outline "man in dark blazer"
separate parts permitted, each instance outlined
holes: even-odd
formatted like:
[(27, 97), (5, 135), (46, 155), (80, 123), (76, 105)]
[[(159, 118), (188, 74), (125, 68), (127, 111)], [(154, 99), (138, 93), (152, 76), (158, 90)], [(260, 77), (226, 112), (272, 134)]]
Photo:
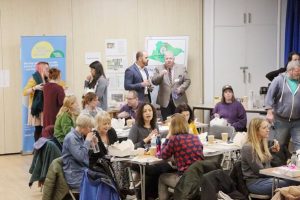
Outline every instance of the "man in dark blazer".
[(165, 64), (161, 66), (156, 67), (154, 74), (152, 78), (152, 83), (155, 85), (159, 85), (159, 89), (157, 97), (157, 104), (160, 105), (161, 112), (162, 118), (165, 121), (167, 117), (174, 114), (176, 106), (182, 103), (187, 103), (187, 97), (185, 92), (190, 85), (191, 81), (187, 73), (185, 66), (181, 65), (178, 65), (174, 63), (175, 58), (172, 52), (167, 51), (165, 54)]
[(134, 90), (138, 93), (138, 97), (139, 101), (144, 102), (150, 102), (151, 104), (151, 100), (150, 93), (152, 90), (151, 84), (149, 80), (149, 74), (146, 68), (148, 64), (148, 56), (147, 52), (138, 51), (136, 55), (136, 62), (131, 66), (127, 68), (125, 72), (124, 85), (125, 90)]

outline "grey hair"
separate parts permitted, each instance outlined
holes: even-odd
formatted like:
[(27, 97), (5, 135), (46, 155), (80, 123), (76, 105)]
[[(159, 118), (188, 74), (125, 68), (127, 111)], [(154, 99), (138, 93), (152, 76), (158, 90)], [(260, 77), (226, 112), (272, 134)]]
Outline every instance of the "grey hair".
[(300, 62), (298, 61), (290, 61), (287, 66), (287, 71), (289, 71), (295, 69), (296, 67), (300, 67)]
[(76, 122), (76, 126), (80, 127), (81, 128), (93, 128), (94, 126), (94, 119), (89, 115), (85, 114), (81, 114), (77, 117)]

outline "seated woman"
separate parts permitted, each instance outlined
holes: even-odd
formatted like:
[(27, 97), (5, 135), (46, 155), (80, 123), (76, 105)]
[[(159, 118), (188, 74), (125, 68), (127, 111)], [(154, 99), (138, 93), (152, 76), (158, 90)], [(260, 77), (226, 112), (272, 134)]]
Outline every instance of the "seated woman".
[[(111, 118), (108, 112), (104, 111), (99, 113), (98, 113), (95, 118), (95, 126), (96, 130), (94, 132), (98, 139), (98, 143), (100, 152), (98, 153), (92, 153), (90, 156), (90, 168), (91, 168), (95, 165), (96, 165), (98, 159), (104, 157), (108, 152), (107, 147), (108, 149), (108, 146), (113, 144), (118, 141), (117, 135), (115, 129), (111, 127)], [(129, 188), (129, 178), (126, 169), (127, 166), (123, 163), (119, 162), (114, 162), (113, 161), (112, 166), (115, 172), (119, 187), (120, 187), (121, 191), (121, 193), (125, 196), (130, 193)]]
[(231, 86), (229, 85), (225, 85), (222, 89), (222, 95), (221, 102), (217, 103), (215, 107), (212, 112), (212, 117), (217, 117), (226, 119), (229, 124), (234, 127), (236, 132), (246, 131), (247, 119), (246, 113), (244, 108), (242, 104), (235, 99), (233, 90)]
[(188, 122), (189, 126), (189, 133), (196, 134), (197, 136), (198, 132), (197, 128), (194, 122), (194, 115), (189, 105), (185, 103), (182, 104), (178, 105), (175, 110), (175, 113), (180, 113), (184, 115), (187, 122)]
[(129, 139), (134, 143), (135, 149), (140, 147), (142, 148), (149, 147), (150, 145), (151, 139), (159, 134), (158, 131), (157, 120), (156, 111), (153, 105), (149, 103), (142, 103), (137, 112), (136, 118), (136, 122), (135, 123), (130, 130), (128, 138)]
[(81, 114), (76, 120), (76, 127), (71, 129), (64, 139), (62, 152), (63, 158), (63, 167), (64, 175), (68, 184), (70, 188), (75, 189), (79, 189), (81, 181), (83, 177), (84, 171), (89, 165), (89, 151), (91, 143), (93, 136), (92, 128), (94, 127), (93, 119), (89, 115)]
[[(136, 148), (141, 148), (139, 147), (145, 148), (151, 146), (151, 139), (159, 134), (158, 132), (158, 128), (156, 120), (157, 119), (156, 115), (156, 111), (153, 105), (149, 103), (143, 103), (139, 106), (136, 117), (136, 121), (129, 133), (128, 139), (132, 140)], [(159, 163), (161, 164), (149, 165), (146, 166), (146, 196), (149, 198), (156, 198), (158, 194), (157, 187), (158, 181), (160, 174), (174, 171), (172, 167), (167, 163)], [(139, 172), (139, 166), (133, 164), (132, 169)]]
[(174, 158), (177, 166), (177, 173), (165, 173), (160, 175), (158, 188), (159, 192), (159, 200), (167, 200), (169, 196), (168, 191), (168, 187), (174, 188), (179, 180), (180, 180), (181, 176), (189, 166), (198, 160), (204, 160), (203, 150), (203, 146), (199, 139), (197, 135), (188, 134), (189, 129), (188, 124), (186, 120), (184, 115), (178, 113), (173, 116), (171, 120), (170, 129), (165, 141), (162, 145), (161, 155), (162, 159), (168, 159), (172, 157)]
[(63, 143), (64, 139), (64, 138), (70, 131), (72, 127), (75, 127), (75, 120), (79, 113), (79, 106), (77, 102), (77, 99), (75, 95), (69, 95), (71, 96), (66, 96), (64, 100), (63, 105), (60, 109), (58, 114), (57, 115), (54, 127), (54, 137), (59, 141), (57, 142)]
[(98, 113), (103, 111), (102, 108), (98, 107), (99, 103), (99, 102), (98, 98), (96, 94), (92, 92), (89, 92), (85, 94), (82, 101), (82, 106), (83, 110), (80, 112), (83, 114), (88, 114), (92, 116), (93, 117), (95, 117)]
[[(268, 145), (269, 129), (269, 123), (264, 119), (259, 118), (255, 118), (250, 121), (248, 132), (248, 140), (246, 144), (242, 147), (241, 154), (241, 162), (243, 175), (249, 192), (257, 194), (267, 195), (271, 195), (272, 191), (272, 186), (273, 178), (262, 175), (259, 172), (260, 169), (271, 168), (270, 162), (272, 158)], [(291, 182), (284, 180), (279, 180), (278, 187), (283, 187), (287, 186), (291, 184)], [(274, 145), (270, 148), (272, 152), (277, 152), (281, 149), (278, 143), (274, 142)]]

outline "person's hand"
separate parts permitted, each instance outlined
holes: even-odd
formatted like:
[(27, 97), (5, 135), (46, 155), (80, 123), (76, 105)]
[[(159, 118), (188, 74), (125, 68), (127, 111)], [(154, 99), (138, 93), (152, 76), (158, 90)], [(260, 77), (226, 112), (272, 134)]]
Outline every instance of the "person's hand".
[(271, 123), (271, 125), (274, 121), (274, 117), (272, 109), (268, 109), (270, 110), (267, 110), (266, 120), (270, 122), (268, 123)]
[(274, 143), (272, 147), (271, 146), (271, 151), (274, 152), (279, 152), (280, 151), (280, 147), (279, 143), (275, 138), (273, 141)]
[(42, 84), (39, 84), (33, 87), (34, 90), (43, 90), (44, 84), (45, 83), (40, 83)]
[(86, 78), (87, 81), (91, 81), (92, 79), (92, 75), (88, 75)]
[(148, 81), (150, 80), (145, 80), (141, 83), (143, 87), (146, 87), (151, 85), (152, 84)]
[(149, 143), (147, 142), (151, 141), (152, 138), (158, 135), (158, 133), (157, 129), (153, 129), (155, 130), (152, 130), (149, 134), (144, 140), (145, 143)]
[(217, 113), (215, 113), (214, 116), (216, 118), (220, 118), (220, 115)]
[(94, 136), (94, 133), (93, 132), (89, 132), (86, 136), (85, 140), (90, 141), (91, 142)]
[(161, 71), (162, 75), (164, 75), (168, 74), (168, 71), (167, 70), (163, 70)]

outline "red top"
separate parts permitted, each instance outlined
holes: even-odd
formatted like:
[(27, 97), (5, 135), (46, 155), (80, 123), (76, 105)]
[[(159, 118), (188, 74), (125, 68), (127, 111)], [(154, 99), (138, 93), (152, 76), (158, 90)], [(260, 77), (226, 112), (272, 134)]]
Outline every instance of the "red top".
[(179, 134), (171, 137), (164, 142), (162, 146), (161, 155), (162, 159), (167, 159), (171, 157), (173, 155), (176, 162), (177, 168), (179, 172), (183, 172), (192, 164), (196, 161), (198, 160), (202, 160), (204, 159), (203, 150), (203, 146), (199, 139), (197, 135), (189, 134)]
[(55, 124), (56, 116), (59, 111), (59, 110), (63, 104), (63, 101), (65, 96), (64, 89), (59, 85), (58, 84), (49, 82), (50, 83), (46, 83), (43, 89), (44, 100), (43, 111), (43, 127), (45, 128), (50, 125), (54, 125)]

